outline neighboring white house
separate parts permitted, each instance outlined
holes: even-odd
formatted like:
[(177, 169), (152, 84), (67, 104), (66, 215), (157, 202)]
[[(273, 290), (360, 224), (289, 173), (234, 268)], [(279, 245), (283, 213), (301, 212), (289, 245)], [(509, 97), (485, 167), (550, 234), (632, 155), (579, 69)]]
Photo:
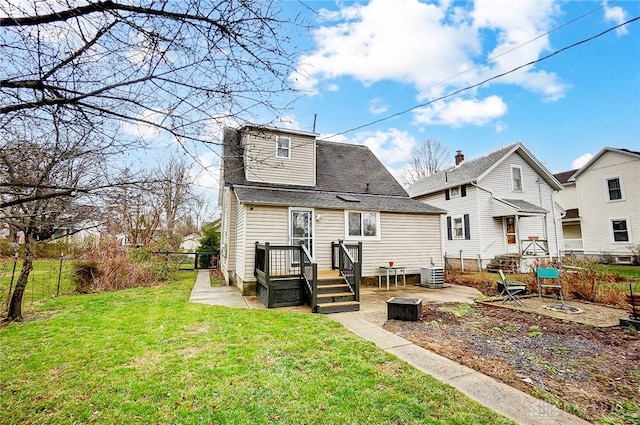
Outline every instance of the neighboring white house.
[(564, 252), (592, 257), (605, 262), (632, 263), (635, 249), (636, 255), (640, 246), (640, 152), (621, 148), (605, 147), (580, 169), (556, 174), (559, 179), (566, 181), (565, 186), (566, 190), (561, 192), (557, 198), (558, 203), (568, 212), (562, 221), (564, 237)]
[[(256, 287), (258, 268), (264, 266), (266, 244), (280, 247), (282, 257), (269, 259), (273, 274), (274, 261), (286, 268), (300, 263), (299, 245), (304, 244), (320, 272), (342, 267), (342, 260), (338, 261), (339, 241), (343, 241), (360, 267), (362, 277), (376, 277), (380, 266), (392, 261), (407, 268), (406, 273), (420, 273), (421, 266), (443, 266), (440, 217), (445, 211), (410, 199), (406, 192), (366, 146), (320, 141), (315, 133), (246, 124), (238, 129), (225, 128), (221, 195), (222, 217), (221, 246), (221, 268), (226, 278), (246, 293), (256, 291), (260, 299), (262, 286)], [(273, 285), (277, 278), (265, 279)]]
[(200, 245), (200, 241), (201, 235), (197, 233), (192, 233), (182, 237), (179, 248), (186, 251), (195, 251)]
[(443, 219), (443, 227), (446, 231), (445, 252), (449, 264), (468, 269), (498, 268), (509, 265), (525, 272), (537, 257), (557, 257), (561, 243), (560, 219), (562, 211), (554, 201), (554, 193), (562, 189), (562, 185), (533, 155), (522, 143), (516, 143), (477, 159), (465, 161), (461, 151), (456, 152), (456, 165), (427, 177), (409, 186), (407, 190), (411, 197), (447, 211)]

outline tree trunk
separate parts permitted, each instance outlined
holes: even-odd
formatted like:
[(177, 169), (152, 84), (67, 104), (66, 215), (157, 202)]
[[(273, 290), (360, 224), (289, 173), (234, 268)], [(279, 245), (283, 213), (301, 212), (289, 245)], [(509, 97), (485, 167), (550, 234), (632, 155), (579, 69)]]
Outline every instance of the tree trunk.
[(23, 263), (21, 271), (13, 292), (8, 310), (7, 321), (22, 321), (22, 303), (29, 275), (33, 269), (33, 245), (32, 238), (29, 232), (25, 232), (25, 247)]

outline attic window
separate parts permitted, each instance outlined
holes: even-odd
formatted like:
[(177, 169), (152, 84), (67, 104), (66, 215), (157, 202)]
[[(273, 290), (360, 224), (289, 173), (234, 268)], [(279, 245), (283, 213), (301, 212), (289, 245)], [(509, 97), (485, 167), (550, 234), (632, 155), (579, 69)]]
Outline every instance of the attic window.
[(360, 200), (359, 199), (349, 195), (345, 195), (341, 194), (340, 195), (336, 195), (338, 199), (340, 199), (347, 202), (360, 202)]
[(290, 158), (290, 145), (291, 139), (288, 137), (277, 136), (276, 141), (276, 158)]

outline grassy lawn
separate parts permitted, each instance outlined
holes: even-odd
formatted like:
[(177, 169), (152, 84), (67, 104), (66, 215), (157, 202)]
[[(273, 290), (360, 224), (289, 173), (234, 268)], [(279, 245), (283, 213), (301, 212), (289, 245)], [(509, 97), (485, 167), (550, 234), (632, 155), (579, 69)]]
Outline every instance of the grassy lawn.
[(183, 272), (179, 282), (155, 287), (80, 296), (61, 296), (33, 306), (25, 323), (8, 325), (0, 330), (0, 421), (3, 425), (79, 423), (222, 424), (494, 424), (513, 423), (472, 401), (451, 387), (444, 385), (353, 334), (326, 316), (262, 310), (240, 310), (189, 303), (188, 296), (196, 275), (192, 272)]

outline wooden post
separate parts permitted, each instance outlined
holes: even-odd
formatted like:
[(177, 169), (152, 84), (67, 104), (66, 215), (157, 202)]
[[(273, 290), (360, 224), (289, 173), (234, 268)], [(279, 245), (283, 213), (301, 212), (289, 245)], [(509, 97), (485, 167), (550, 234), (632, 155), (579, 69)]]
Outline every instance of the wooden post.
[(313, 312), (317, 312), (317, 263), (313, 263), (312, 266), (312, 295), (311, 293), (312, 298), (311, 303), (312, 310)]
[(270, 278), (270, 253), (269, 242), (265, 242), (264, 246), (265, 246), (265, 254), (264, 264), (265, 282), (268, 286)]

